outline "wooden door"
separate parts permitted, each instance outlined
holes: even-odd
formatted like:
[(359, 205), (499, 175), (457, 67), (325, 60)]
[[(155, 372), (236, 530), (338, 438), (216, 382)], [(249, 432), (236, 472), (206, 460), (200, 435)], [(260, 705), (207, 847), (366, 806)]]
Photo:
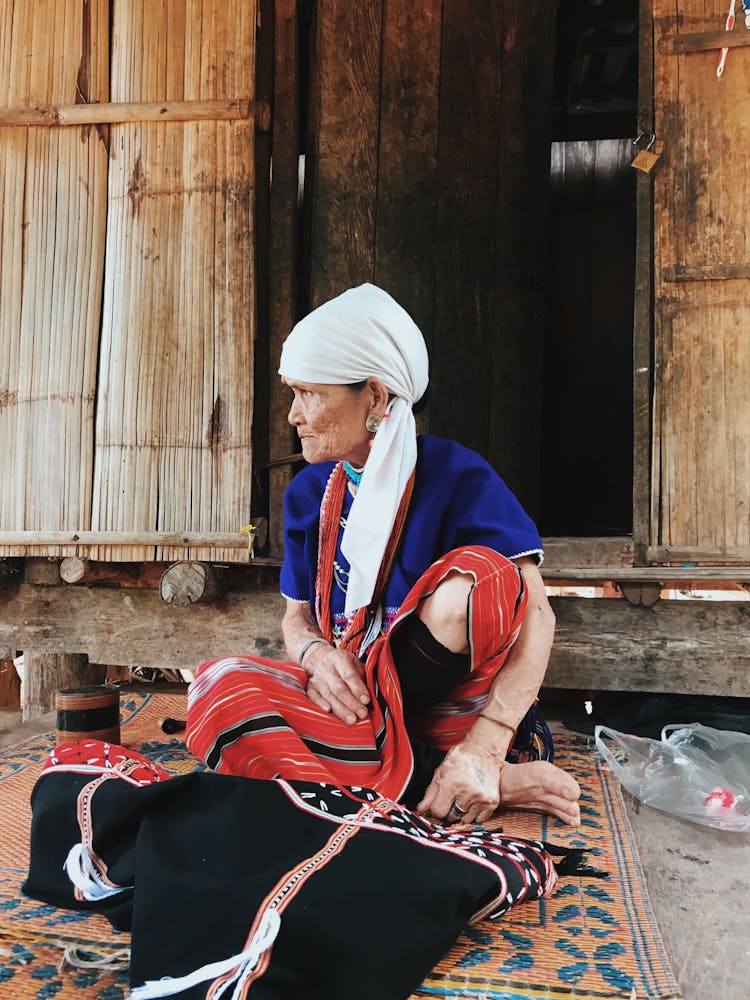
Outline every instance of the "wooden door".
[(655, 319), (653, 449), (650, 558), (664, 562), (743, 563), (750, 561), (750, 178), (747, 165), (750, 148), (750, 33), (745, 30), (738, 2), (738, 23), (731, 40), (745, 44), (730, 49), (722, 78), (717, 78), (717, 61), (727, 9), (726, 0), (654, 0), (654, 79), (656, 136), (665, 146), (654, 176), (655, 253), (654, 258)]
[(488, 458), (531, 511), (537, 513), (541, 421), (541, 378), (552, 72), (554, 60), (554, 5), (538, 0), (493, 0), (480, 4), (459, 0), (333, 2), (317, 4), (314, 30), (306, 172), (311, 204), (309, 233), (310, 305), (315, 306), (351, 286), (371, 280), (388, 290), (412, 315), (424, 333), (430, 353), (433, 391), (428, 420), (430, 432), (459, 440)]

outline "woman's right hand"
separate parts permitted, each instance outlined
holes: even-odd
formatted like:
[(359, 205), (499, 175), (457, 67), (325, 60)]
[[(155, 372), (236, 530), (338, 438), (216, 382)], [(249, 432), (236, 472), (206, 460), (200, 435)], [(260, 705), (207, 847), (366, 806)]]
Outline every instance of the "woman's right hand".
[(350, 726), (367, 717), (370, 696), (363, 681), (364, 666), (352, 653), (320, 642), (311, 647), (304, 658), (304, 668), (308, 675), (307, 693), (310, 700), (327, 712), (331, 712)]

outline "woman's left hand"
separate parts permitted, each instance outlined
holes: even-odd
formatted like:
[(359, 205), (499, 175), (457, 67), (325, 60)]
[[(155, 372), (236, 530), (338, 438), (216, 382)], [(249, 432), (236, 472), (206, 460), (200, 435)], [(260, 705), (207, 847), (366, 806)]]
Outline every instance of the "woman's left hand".
[(501, 763), (494, 754), (485, 751), (475, 744), (465, 741), (451, 749), (435, 772), (432, 781), (417, 808), (418, 812), (449, 823), (486, 822), (498, 808), (500, 797), (499, 783)]

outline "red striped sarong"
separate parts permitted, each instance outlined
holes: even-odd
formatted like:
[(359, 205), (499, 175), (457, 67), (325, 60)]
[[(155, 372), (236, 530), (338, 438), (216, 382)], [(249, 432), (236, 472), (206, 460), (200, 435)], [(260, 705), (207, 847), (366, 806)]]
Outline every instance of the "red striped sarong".
[[(429, 567), (407, 595), (389, 632), (368, 649), (364, 680), (372, 698), (368, 718), (350, 726), (314, 705), (306, 695), (307, 674), (295, 663), (238, 656), (229, 657), (201, 664), (189, 692), (186, 740), (189, 748), (214, 770), (229, 774), (267, 779), (277, 777), (375, 789), (388, 798), (400, 799), (411, 778), (414, 761), (409, 735), (416, 736), (445, 751), (460, 742), (471, 727), (522, 625), (527, 599), (521, 573), (515, 564), (488, 547), (474, 546), (454, 550)], [(429, 596), (447, 575), (457, 571), (474, 578), (468, 606), (471, 669), (465, 680), (426, 714), (410, 721), (408, 734), (404, 719), (400, 686), (389, 642), (393, 633), (424, 597)]]

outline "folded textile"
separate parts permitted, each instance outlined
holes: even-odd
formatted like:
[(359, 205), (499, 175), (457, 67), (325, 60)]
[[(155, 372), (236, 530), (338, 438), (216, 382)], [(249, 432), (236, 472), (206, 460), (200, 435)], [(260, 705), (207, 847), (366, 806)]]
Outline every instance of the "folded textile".
[[(134, 999), (174, 995), (186, 998), (251, 996), (260, 1000), (349, 1000), (387, 1000), (408, 997), (472, 919), (500, 917), (514, 905), (551, 893), (559, 875), (546, 845), (472, 827), (442, 827), (369, 790), (312, 783), (251, 779), (203, 772), (173, 777), (126, 748), (89, 741), (55, 748), (32, 793), (31, 860), (23, 891), (29, 896), (63, 907), (97, 909), (118, 928), (132, 930), (130, 978)], [(578, 859), (564, 858), (561, 871), (576, 870)]]

